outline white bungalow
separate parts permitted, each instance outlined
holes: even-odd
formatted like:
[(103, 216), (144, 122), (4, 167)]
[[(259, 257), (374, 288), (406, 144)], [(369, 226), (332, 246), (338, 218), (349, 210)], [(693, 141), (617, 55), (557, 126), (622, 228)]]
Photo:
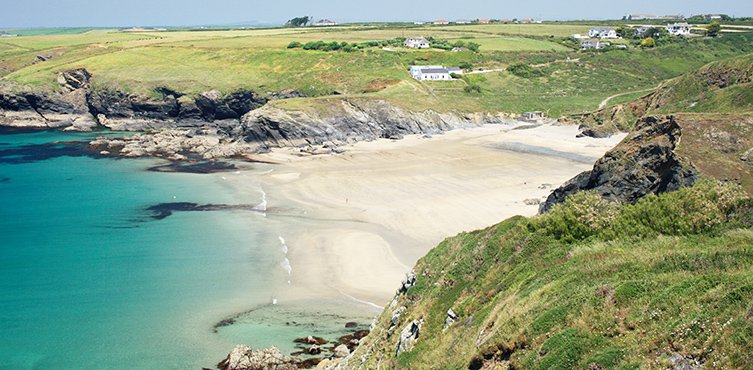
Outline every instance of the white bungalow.
[(449, 24), (449, 22), (445, 20), (441, 19), (437, 20), (436, 20), (432, 23), (435, 25), (445, 25)]
[(672, 35), (686, 36), (691, 35), (691, 27), (688, 23), (684, 22), (680, 23), (668, 24), (665, 29)]
[(588, 36), (594, 38), (602, 38), (613, 39), (618, 38), (618, 36), (615, 29), (611, 28), (600, 27), (596, 27), (589, 30)]
[(430, 47), (430, 44), (428, 40), (423, 37), (410, 37), (405, 40), (403, 45), (406, 47), (418, 49), (425, 49)]
[(453, 80), (451, 74), (462, 74), (462, 70), (458, 67), (449, 67), (447, 68), (443, 66), (431, 65), (433, 66), (411, 66), (410, 73), (411, 77), (418, 80)]

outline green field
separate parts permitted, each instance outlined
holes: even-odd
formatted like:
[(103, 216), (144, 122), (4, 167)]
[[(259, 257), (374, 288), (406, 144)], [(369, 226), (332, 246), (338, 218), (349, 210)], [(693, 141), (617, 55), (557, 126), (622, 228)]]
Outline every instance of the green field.
[[(718, 39), (698, 39), (674, 42), (652, 50), (631, 49), (597, 53), (585, 53), (562, 44), (563, 38), (573, 33), (585, 33), (590, 25), (569, 23), (526, 25), (505, 24), (444, 26), (380, 25), (352, 25), (327, 28), (275, 28), (259, 29), (151, 32), (120, 32), (112, 30), (83, 30), (0, 39), (0, 83), (9, 88), (33, 87), (58, 90), (57, 77), (59, 72), (84, 67), (93, 74), (93, 87), (115, 89), (150, 96), (157, 87), (165, 87), (190, 95), (213, 89), (228, 93), (242, 88), (263, 93), (296, 88), (311, 97), (327, 96), (336, 91), (346, 95), (386, 99), (412, 110), (514, 112), (543, 109), (553, 116), (594, 110), (605, 97), (625, 92), (649, 89), (666, 79), (675, 77), (713, 61), (753, 52), (753, 33), (726, 34)], [(365, 47), (352, 52), (287, 49), (290, 42), (331, 41), (361, 44), (372, 41), (385, 41), (416, 35), (450, 41), (474, 42), (480, 44), (480, 52), (452, 52), (438, 49), (416, 50), (400, 47)], [(475, 69), (498, 69), (521, 63), (531, 66), (535, 75), (521, 76), (506, 72), (473, 75), (463, 81), (429, 83), (413, 81), (406, 70), (413, 64), (468, 65)], [(324, 100), (307, 99), (291, 104), (300, 107), (318, 104)], [(481, 93), (464, 91), (468, 84), (480, 87)], [(53, 58), (36, 63), (37, 55)]]

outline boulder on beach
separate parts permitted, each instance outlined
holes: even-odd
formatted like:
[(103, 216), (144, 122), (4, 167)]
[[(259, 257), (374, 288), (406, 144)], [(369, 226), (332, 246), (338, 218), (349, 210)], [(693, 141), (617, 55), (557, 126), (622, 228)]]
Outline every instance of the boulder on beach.
[(245, 345), (237, 345), (224, 360), (217, 365), (221, 370), (291, 370), (298, 369), (297, 361), (289, 357), (285, 356), (275, 347), (258, 350), (254, 350), (250, 347)]

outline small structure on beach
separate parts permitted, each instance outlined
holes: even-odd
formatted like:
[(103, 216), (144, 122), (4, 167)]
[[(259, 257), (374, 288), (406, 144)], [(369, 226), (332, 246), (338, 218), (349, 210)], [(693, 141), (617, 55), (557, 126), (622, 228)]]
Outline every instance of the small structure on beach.
[(530, 112), (525, 112), (521, 114), (520, 119), (526, 121), (538, 121), (542, 120), (546, 117), (545, 116), (544, 112), (540, 111), (528, 111)]
[(430, 47), (430, 44), (428, 40), (422, 36), (418, 37), (410, 37), (405, 40), (403, 44), (406, 47), (418, 49), (425, 49)]

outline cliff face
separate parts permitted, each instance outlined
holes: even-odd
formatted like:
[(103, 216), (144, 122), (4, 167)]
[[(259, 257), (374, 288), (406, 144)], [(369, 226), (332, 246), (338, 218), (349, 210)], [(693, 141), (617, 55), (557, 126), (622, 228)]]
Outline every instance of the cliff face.
[(637, 121), (634, 131), (617, 146), (597, 161), (592, 170), (580, 174), (552, 192), (545, 202), (540, 207), (540, 212), (546, 212), (554, 205), (562, 202), (568, 197), (580, 191), (587, 190), (594, 190), (607, 200), (632, 203), (650, 193), (659, 193), (676, 190), (683, 187), (692, 185), (698, 178), (697, 172), (690, 162), (676, 153), (676, 149), (681, 139), (682, 131), (674, 116), (648, 116)]
[(337, 98), (321, 102), (316, 109), (300, 110), (283, 109), (268, 105), (245, 114), (239, 121), (229, 120), (218, 121), (193, 127), (166, 128), (152, 132), (137, 134), (129, 137), (108, 139), (101, 138), (91, 143), (94, 149), (131, 157), (154, 155), (177, 159), (196, 156), (206, 159), (234, 157), (281, 147), (296, 147), (307, 153), (318, 154), (336, 152), (339, 145), (382, 138), (396, 139), (408, 134), (434, 134), (453, 129), (476, 126), (488, 123), (505, 123), (505, 117), (482, 114), (442, 114), (434, 112), (409, 112), (396, 107), (382, 100)]
[(204, 92), (195, 97), (186, 96), (166, 88), (155, 89), (154, 96), (142, 96), (129, 94), (122, 91), (91, 87), (91, 75), (85, 69), (77, 69), (62, 73), (57, 77), (62, 91), (55, 92), (19, 87), (0, 89), (0, 126), (39, 128), (61, 128), (84, 131), (93, 129), (99, 125), (116, 130), (131, 131), (160, 128), (193, 127), (209, 124), (213, 126), (227, 126), (230, 120), (237, 124), (243, 115), (267, 103), (270, 98), (282, 98), (299, 95), (292, 92), (273, 93), (267, 98), (248, 90), (239, 90), (224, 95), (214, 90)]

